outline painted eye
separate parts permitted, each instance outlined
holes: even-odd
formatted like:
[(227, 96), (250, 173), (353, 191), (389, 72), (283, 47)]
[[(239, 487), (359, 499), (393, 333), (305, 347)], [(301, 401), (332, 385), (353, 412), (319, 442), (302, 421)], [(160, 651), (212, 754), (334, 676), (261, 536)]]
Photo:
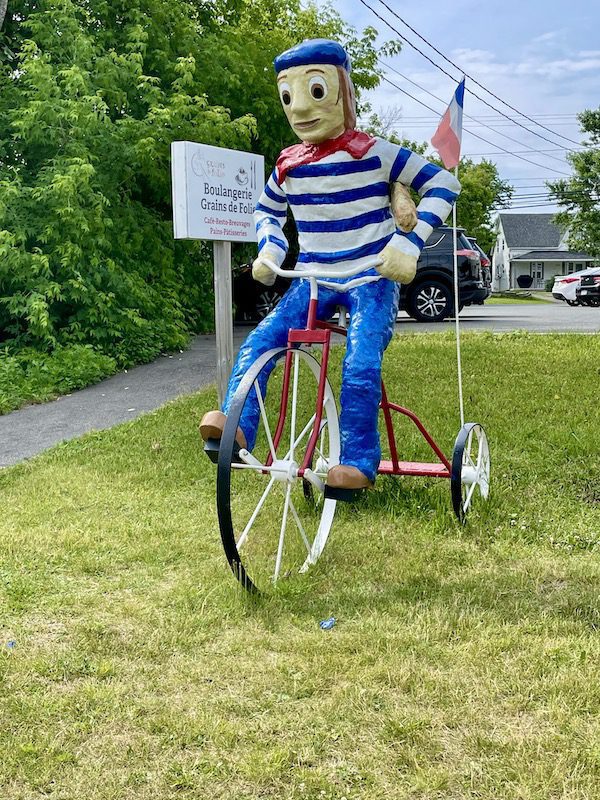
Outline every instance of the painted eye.
[(291, 90), (289, 84), (282, 82), (279, 85), (279, 92), (281, 101), (284, 106), (289, 106), (291, 102)]
[(312, 97), (316, 100), (320, 100), (324, 99), (327, 95), (328, 91), (328, 87), (326, 82), (324, 78), (320, 77), (312, 77), (309, 82), (309, 89)]

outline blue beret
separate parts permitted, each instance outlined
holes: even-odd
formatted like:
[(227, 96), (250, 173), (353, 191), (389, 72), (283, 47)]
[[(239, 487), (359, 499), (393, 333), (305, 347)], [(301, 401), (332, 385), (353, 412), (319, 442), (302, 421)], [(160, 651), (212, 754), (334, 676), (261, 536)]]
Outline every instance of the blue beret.
[(310, 39), (302, 42), (289, 49), (275, 58), (274, 63), (276, 74), (284, 69), (297, 66), (315, 64), (329, 64), (342, 67), (349, 73), (351, 68), (351, 61), (344, 48), (337, 42), (325, 39)]

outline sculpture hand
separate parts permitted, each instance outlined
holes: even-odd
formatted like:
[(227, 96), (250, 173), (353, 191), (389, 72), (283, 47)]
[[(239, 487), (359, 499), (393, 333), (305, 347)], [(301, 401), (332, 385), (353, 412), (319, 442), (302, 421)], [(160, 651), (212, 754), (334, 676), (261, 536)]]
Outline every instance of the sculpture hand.
[(406, 232), (411, 232), (417, 224), (418, 220), (416, 207), (407, 188), (402, 184), (398, 182), (393, 182), (391, 192), (391, 207), (396, 225), (402, 230)]
[(388, 244), (381, 253), (382, 264), (376, 268), (381, 275), (386, 278), (404, 284), (410, 283), (415, 278), (417, 263), (417, 258), (407, 254), (396, 248)]
[(255, 280), (267, 286), (271, 286), (275, 283), (276, 277), (275, 273), (264, 263), (263, 259), (266, 259), (278, 265), (278, 258), (274, 251), (267, 248), (263, 249), (259, 255), (254, 261), (252, 267), (252, 275)]

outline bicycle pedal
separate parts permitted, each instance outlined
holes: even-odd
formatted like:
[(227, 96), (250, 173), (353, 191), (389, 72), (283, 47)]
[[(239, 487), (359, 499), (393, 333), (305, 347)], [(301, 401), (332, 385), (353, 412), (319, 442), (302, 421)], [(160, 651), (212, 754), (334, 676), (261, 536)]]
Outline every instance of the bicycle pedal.
[(218, 460), (220, 444), (220, 439), (212, 439), (210, 438), (205, 441), (204, 446), (204, 451), (212, 462), (216, 464)]
[[(204, 451), (208, 457), (214, 464), (218, 463), (220, 448), (220, 439), (208, 438), (204, 444)], [(236, 441), (234, 444), (232, 463), (242, 463), (239, 456), (240, 447)]]
[(331, 487), (326, 484), (324, 495), (326, 499), (332, 499), (345, 502), (352, 502), (358, 499), (364, 490), (362, 489), (352, 489), (337, 487)]

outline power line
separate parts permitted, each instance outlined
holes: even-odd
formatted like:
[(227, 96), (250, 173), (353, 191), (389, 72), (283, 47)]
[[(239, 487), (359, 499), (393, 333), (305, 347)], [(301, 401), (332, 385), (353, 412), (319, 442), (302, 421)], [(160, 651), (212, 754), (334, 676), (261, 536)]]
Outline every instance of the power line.
[[(565, 201), (553, 200), (541, 201), (543, 200), (534, 200), (531, 202), (518, 201), (507, 206), (497, 204), (492, 207), (495, 210), (501, 210), (508, 211), (534, 207), (539, 208), (554, 206), (562, 206), (577, 203), (577, 198), (569, 198)], [(600, 202), (600, 197), (592, 197), (591, 200), (595, 203)]]
[[(490, 95), (522, 117), (556, 136), (576, 145), (581, 144), (547, 127), (519, 110), (495, 94), (465, 71), (432, 44), (401, 17), (383, 0), (378, 0), (387, 10), (420, 39), (462, 74), (468, 77), (474, 83)], [(363, 0), (359, 1), (368, 8), (412, 47), (419, 52), (446, 75), (450, 75), (400, 33)], [(510, 120), (511, 118), (469, 89), (470, 93), (498, 113)], [(549, 141), (546, 137), (531, 130), (515, 120), (511, 121), (533, 134)]]
[[(509, 155), (513, 155), (517, 158), (540, 168), (551, 171), (563, 176), (570, 177), (570, 173), (565, 173), (533, 161), (520, 155), (516, 155), (483, 137), (473, 132), (465, 127), (463, 129), (475, 137), (486, 143), (495, 147), (499, 147), (503, 152)], [(415, 101), (437, 114), (437, 112), (425, 103), (412, 95), (404, 89), (400, 87), (384, 75), (382, 79), (401, 92), (405, 94)]]
[[(515, 154), (520, 154), (531, 153), (531, 152), (543, 154), (550, 152), (555, 152), (557, 151), (543, 150), (533, 150), (529, 149), (522, 151), (515, 151), (514, 155)], [(485, 152), (483, 153), (465, 153), (462, 155), (469, 156), (484, 156), (499, 155), (499, 152)], [(559, 149), (562, 150), (562, 148)]]
[[(415, 120), (430, 121), (435, 119), (431, 117), (426, 115), (411, 115), (408, 119)], [(483, 115), (479, 118), (489, 121), (499, 120), (500, 119), (499, 115)], [(559, 117), (570, 117), (575, 115), (567, 114), (557, 114), (555, 115), (538, 115), (537, 118), (543, 118), (544, 116)]]
[[(488, 124), (490, 123), (495, 126), (494, 130), (497, 128), (510, 128), (515, 125), (515, 121), (507, 122), (503, 120), (488, 120)], [(428, 121), (411, 122), (410, 123), (412, 127), (422, 128), (426, 127), (432, 123)], [(471, 119), (475, 120), (477, 126), (487, 127), (484, 117), (471, 117)], [(567, 150), (572, 150), (575, 148), (564, 146), (560, 149)], [(556, 123), (562, 125), (572, 125), (572, 123)], [(558, 143), (552, 143), (558, 146)], [(579, 144), (580, 148), (583, 145)]]
[[(538, 150), (528, 149), (524, 151), (515, 151), (521, 153), (534, 152), (542, 154), (552, 152), (563, 152), (565, 148), (558, 148), (554, 150), (550, 149), (540, 149)], [(473, 153), (470, 155), (494, 155), (497, 153)], [(579, 151), (572, 151), (575, 152), (581, 152)]]
[[(390, 65), (380, 61), (379, 63), (413, 85), (440, 102), (445, 105), (445, 101), (434, 94), (413, 80), (401, 73)], [(483, 126), (514, 143), (525, 146), (524, 143), (500, 131), (498, 131), (485, 123), (481, 123)], [(561, 160), (554, 156), (550, 155), (545, 157), (561, 162)], [(463, 111), (464, 116), (476, 122), (475, 118), (467, 114)], [(537, 152), (529, 148), (529, 151), (534, 153)], [(559, 148), (563, 150), (568, 148)]]

